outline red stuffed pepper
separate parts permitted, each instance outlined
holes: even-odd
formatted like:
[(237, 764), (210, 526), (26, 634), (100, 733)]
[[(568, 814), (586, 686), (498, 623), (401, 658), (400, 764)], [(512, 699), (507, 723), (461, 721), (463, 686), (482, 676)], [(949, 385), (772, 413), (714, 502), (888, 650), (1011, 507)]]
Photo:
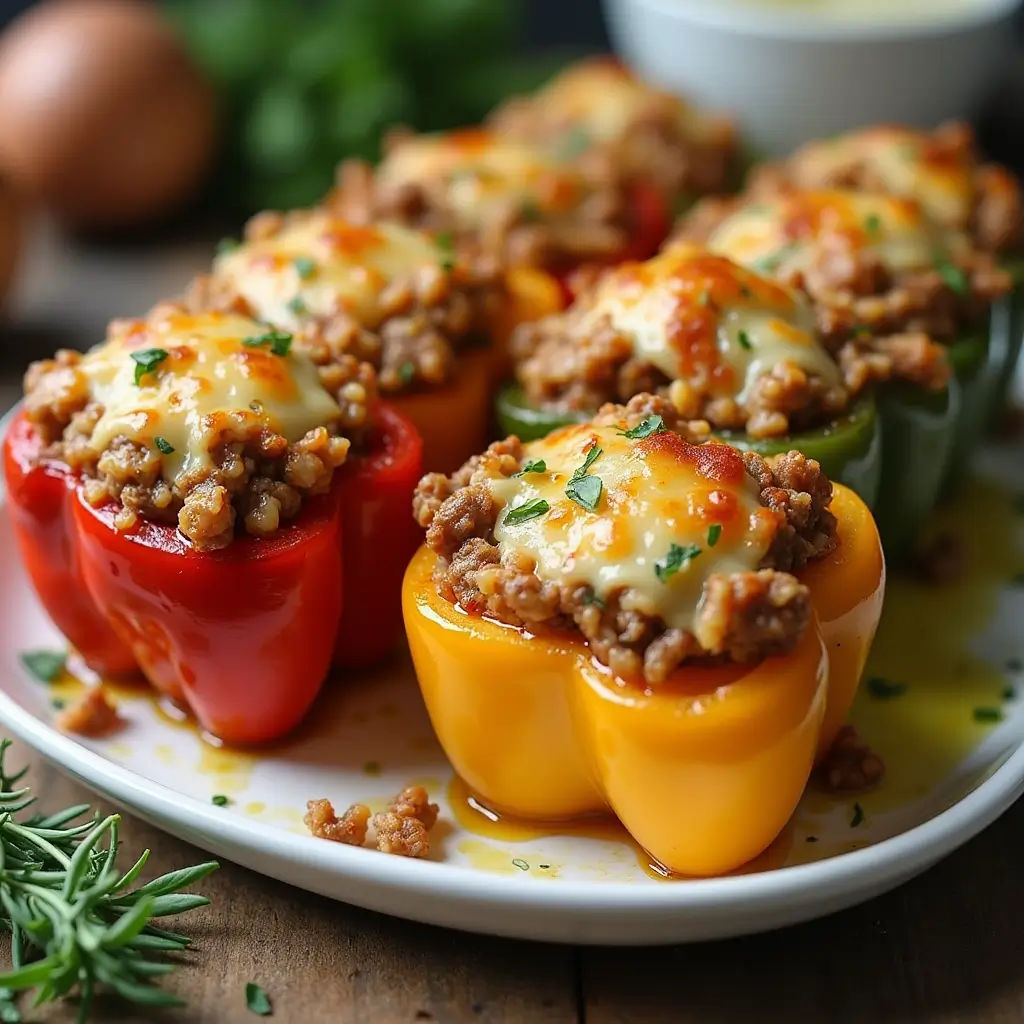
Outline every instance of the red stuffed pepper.
[[(29, 370), (25, 404), (5, 439), (4, 460), (13, 520), (25, 565), (48, 612), (89, 664), (104, 676), (140, 669), (156, 689), (191, 709), (203, 728), (232, 743), (251, 743), (277, 738), (299, 723), (319, 691), (332, 663), (359, 664), (385, 653), (401, 629), (396, 588), (416, 537), (402, 515), (422, 464), (418, 435), (405, 418), (376, 401), (373, 369), (352, 358), (325, 371), (291, 348), (291, 335), (232, 313), (189, 314), (182, 306), (165, 303), (143, 320), (114, 322), (105, 343), (85, 355), (65, 351)], [(344, 590), (355, 583), (359, 596), (345, 613)], [(379, 612), (370, 624), (361, 609), (368, 604)], [(367, 549), (381, 553), (369, 568)]]

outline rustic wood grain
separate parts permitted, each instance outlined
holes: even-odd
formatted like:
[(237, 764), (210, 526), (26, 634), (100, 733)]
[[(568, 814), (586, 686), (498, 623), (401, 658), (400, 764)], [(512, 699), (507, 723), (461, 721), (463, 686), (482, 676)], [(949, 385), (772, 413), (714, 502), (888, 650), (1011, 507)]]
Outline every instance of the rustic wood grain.
[[(256, 1021), (243, 1002), (246, 981), (258, 981), (273, 999), (275, 1022), (453, 1022), (636, 1024), (871, 1024), (890, 1021), (935, 1024), (1018, 1024), (1024, 1020), (1024, 883), (1024, 806), (1017, 806), (992, 828), (928, 874), (859, 908), (798, 928), (736, 941), (661, 949), (573, 949), (470, 936), (397, 920), (330, 902), (227, 864), (198, 887), (213, 903), (175, 923), (197, 941), (167, 985), (189, 1001), (187, 1009), (159, 1014), (102, 1004), (98, 1021), (227, 1024)], [(62, 344), (84, 346), (100, 337), (104, 320), (117, 313), (135, 313), (163, 294), (172, 294), (202, 261), (194, 247), (182, 246), (169, 256), (143, 251), (79, 254), (44, 233), (34, 245), (12, 323), (0, 335), (0, 413), (16, 398), (23, 363)], [(148, 846), (153, 852), (147, 877), (206, 859), (203, 853), (126, 814), (123, 829), (126, 860)], [(28, 762), (44, 810), (92, 799), (86, 791), (19, 745), (11, 763)], [(59, 1024), (74, 1020), (73, 1006), (43, 1010), (30, 1019)]]

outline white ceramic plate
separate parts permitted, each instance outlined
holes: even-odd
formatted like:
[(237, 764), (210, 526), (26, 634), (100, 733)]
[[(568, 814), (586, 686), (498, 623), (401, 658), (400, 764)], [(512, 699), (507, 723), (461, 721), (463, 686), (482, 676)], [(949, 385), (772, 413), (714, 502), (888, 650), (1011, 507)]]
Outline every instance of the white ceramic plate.
[[(1024, 791), (1024, 701), (1008, 700), (1004, 720), (995, 727), (973, 721), (971, 705), (999, 702), (1003, 682), (996, 669), (1020, 656), (1024, 589), (1005, 587), (1024, 530), (1024, 516), (1014, 517), (1010, 497), (987, 486), (978, 500), (1002, 501), (998, 522), (973, 531), (984, 543), (981, 575), (940, 600), (989, 605), (956, 656), (937, 605), (923, 605), (914, 621), (916, 654), (904, 659), (908, 646), (888, 643), (873, 671), (912, 678), (909, 697), (860, 702), (866, 733), (878, 735), (883, 757), (902, 750), (880, 792), (854, 803), (810, 792), (781, 840), (742, 874), (711, 880), (657, 880), (642, 869), (635, 850), (612, 833), (560, 835), (502, 833), (488, 836), (456, 822), (448, 798), (451, 773), (433, 737), (406, 659), (357, 680), (334, 680), (306, 730), (288, 744), (255, 756), (213, 749), (187, 726), (173, 723), (142, 691), (119, 698), (127, 726), (108, 740), (80, 742), (53, 729), (52, 691), (26, 674), (18, 655), (27, 649), (61, 646), (61, 639), (38, 606), (21, 570), (0, 485), (0, 716), (6, 728), (89, 787), (171, 833), (262, 873), (326, 896), (382, 912), (456, 928), (531, 939), (588, 943), (645, 944), (712, 939), (765, 930), (824, 915), (889, 890), (929, 867), (991, 823)], [(412, 781), (426, 784), (443, 809), (429, 861), (413, 861), (317, 840), (304, 834), (301, 817), (307, 798), (326, 796), (342, 807), (355, 800), (377, 804)], [(1021, 480), (1024, 458), (1003, 452), (987, 452), (980, 465), (986, 479)], [(897, 583), (892, 615), (916, 615), (904, 599), (915, 588)], [(217, 792), (230, 796), (227, 808), (211, 805)]]

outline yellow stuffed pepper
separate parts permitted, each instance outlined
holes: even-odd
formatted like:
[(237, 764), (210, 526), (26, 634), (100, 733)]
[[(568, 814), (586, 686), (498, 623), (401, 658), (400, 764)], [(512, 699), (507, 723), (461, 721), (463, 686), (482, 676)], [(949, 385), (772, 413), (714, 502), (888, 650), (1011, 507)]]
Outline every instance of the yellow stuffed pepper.
[(558, 283), (543, 272), (526, 268), (506, 273), (457, 260), (451, 242), (392, 222), (358, 225), (342, 219), (325, 206), (286, 213), (265, 212), (249, 221), (242, 242), (223, 242), (210, 274), (193, 283), (189, 298), (193, 308), (242, 312), (293, 338), (295, 349), (312, 357), (325, 373), (358, 359), (375, 367), (381, 396), (411, 419), (423, 437), (425, 468), (450, 471), (486, 443), (490, 426), (492, 384), (505, 365), (506, 336), (520, 321), (537, 319), (559, 308), (563, 300)]
[(484, 803), (505, 814), (535, 820), (562, 820), (611, 810), (655, 860), (680, 875), (715, 875), (737, 868), (765, 850), (791, 817), (817, 757), (826, 750), (850, 707), (881, 612), (885, 568), (873, 518), (854, 492), (830, 484), (816, 463), (795, 452), (768, 460), (704, 438), (705, 424), (682, 422), (668, 400), (641, 394), (624, 406), (606, 405), (594, 419), (525, 445), (511, 436), (449, 478), (435, 473), (421, 480), (413, 506), (427, 539), (407, 570), (403, 593), (405, 623), (415, 667), (435, 730), (456, 771)]

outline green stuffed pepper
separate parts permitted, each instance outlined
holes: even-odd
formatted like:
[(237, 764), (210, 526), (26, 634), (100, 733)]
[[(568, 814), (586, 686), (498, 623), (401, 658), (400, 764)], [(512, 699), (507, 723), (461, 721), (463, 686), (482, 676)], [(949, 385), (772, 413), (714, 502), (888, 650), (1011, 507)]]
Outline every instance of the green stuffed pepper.
[(539, 438), (559, 426), (586, 420), (606, 401), (625, 401), (637, 393), (656, 391), (666, 394), (694, 429), (713, 433), (737, 447), (768, 456), (796, 449), (819, 461), (829, 477), (856, 490), (870, 505), (878, 496), (881, 467), (881, 438), (875, 399), (870, 393), (854, 394), (843, 383), (840, 368), (817, 339), (812, 308), (799, 293), (699, 246), (677, 246), (644, 263), (625, 263), (604, 276), (563, 313), (520, 329), (513, 344), (518, 379), (498, 393), (497, 414), (501, 428), (525, 440)]
[(844, 383), (850, 392), (871, 388), (877, 397), (883, 442), (881, 488), (875, 509), (887, 554), (896, 560), (911, 553), (925, 518), (979, 445), (1006, 352), (990, 328), (991, 305), (1009, 290), (1009, 282), (990, 254), (976, 249), (967, 235), (940, 228), (913, 199), (834, 190), (813, 192), (788, 191), (771, 198), (752, 197), (703, 203), (681, 226), (675, 240), (705, 243), (709, 248), (804, 291), (813, 306), (822, 338), (841, 368)]

